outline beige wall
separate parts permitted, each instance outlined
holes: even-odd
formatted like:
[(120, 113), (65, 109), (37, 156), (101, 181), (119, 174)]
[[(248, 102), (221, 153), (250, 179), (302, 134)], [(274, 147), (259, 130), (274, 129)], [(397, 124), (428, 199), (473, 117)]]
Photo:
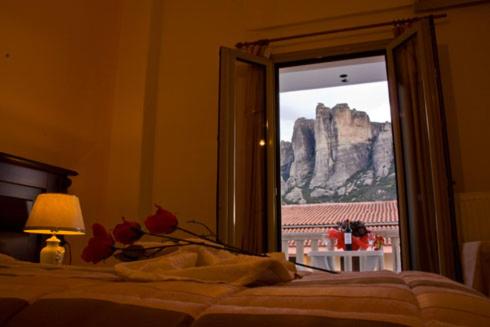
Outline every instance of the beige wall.
[[(0, 2), (0, 151), (76, 170), (81, 174), (74, 178), (70, 192), (80, 196), (86, 227), (90, 228), (93, 222), (100, 222), (112, 227), (123, 215), (133, 218), (139, 215), (140, 203), (146, 203), (145, 211), (149, 210), (151, 192), (141, 192), (141, 181), (151, 179), (152, 169), (148, 169), (148, 150), (144, 144), (153, 144), (153, 135), (144, 117), (153, 110), (150, 82), (157, 85), (148, 75), (149, 60), (156, 46), (150, 46), (153, 1), (110, 0), (106, 1), (91, 0), (77, 1), (50, 0), (46, 1), (22, 1), (6, 0)], [(78, 264), (81, 250), (88, 237), (68, 237), (73, 246), (73, 262)]]
[[(120, 2), (121, 6), (121, 25), (119, 43), (117, 51), (118, 57), (114, 91), (114, 102), (111, 118), (110, 150), (108, 156), (107, 192), (103, 198), (105, 205), (104, 210), (100, 212), (95, 221), (103, 223), (107, 228), (111, 228), (121, 221), (123, 216), (131, 220), (137, 220), (141, 222), (152, 209), (153, 158), (154, 136), (154, 123), (157, 79), (158, 71), (158, 56), (160, 48), (161, 7), (157, 1), (149, 0), (141, 1), (125, 0)], [(79, 253), (87, 238), (80, 238), (82, 243), (79, 248)]]
[[(0, 2), (0, 149), (4, 152), (76, 170), (81, 175), (73, 179), (73, 185), (70, 191), (80, 197), (87, 226), (101, 217), (105, 203), (109, 162), (110, 138), (118, 38), (120, 9), (117, 0), (111, 1), (24, 1), (6, 0)], [(74, 244), (74, 257), (78, 258), (80, 237), (71, 237)]]
[[(212, 226), (215, 222), (216, 145), (218, 105), (218, 46), (232, 46), (239, 41), (301, 33), (414, 16), (410, 1), (265, 1), (210, 1), (197, 3), (191, 0), (164, 1), (162, 37), (163, 50), (160, 59), (160, 72), (157, 117), (153, 198), (185, 217), (198, 217)], [(447, 9), (448, 18), (437, 23), (437, 34), (440, 50), (442, 78), (448, 118), (451, 159), (456, 193), (488, 191), (490, 187), (490, 156), (488, 152), (490, 135), (490, 116), (487, 111), (490, 106), (490, 92), (487, 79), (490, 69), (486, 59), (490, 56), (490, 44), (486, 41), (490, 32), (490, 25), (487, 18), (490, 14), (490, 4)], [(272, 49), (274, 53), (380, 39), (390, 36), (390, 29), (375, 29), (275, 45)], [(481, 217), (482, 223), (489, 223), (489, 217)]]
[[(155, 175), (153, 193), (154, 201), (161, 203), (184, 217), (196, 217), (215, 228), (218, 98), (219, 46), (232, 47), (240, 41), (314, 31), (341, 26), (349, 26), (392, 16), (384, 8), (393, 8), (395, 13), (411, 14), (404, 6), (411, 1), (380, 1), (376, 2), (356, 1), (335, 2), (329, 1), (237, 1), (219, 0), (200, 2), (189, 0), (164, 1), (162, 36), (162, 52), (160, 58), (160, 69), (155, 150)], [(280, 52), (380, 38), (378, 34), (364, 33), (354, 38), (328, 37), (326, 42), (291, 43), (286, 47), (274, 47), (273, 52)], [(386, 37), (386, 33), (382, 33), (381, 38)]]
[(448, 19), (437, 26), (437, 32), (445, 106), (448, 119), (449, 136), (453, 173), (456, 183), (456, 191), (461, 193), (472, 192), (490, 192), (490, 154), (488, 150), (490, 145), (490, 131), (487, 127), (490, 123), (490, 115), (488, 110), (490, 106), (490, 89), (487, 77), (490, 73), (490, 66), (487, 61), (490, 56), (490, 43), (488, 37), (490, 30), (490, 24), (488, 18), (490, 14), (490, 4), (485, 4), (465, 8), (450, 10)]
[[(24, 1), (2, 0), (0, 8), (0, 150), (33, 159), (77, 170), (80, 174), (70, 191), (80, 196), (87, 227), (96, 220), (111, 227), (124, 215), (142, 220), (154, 201), (178, 213), (182, 221), (195, 217), (215, 228), (218, 91), (218, 51), (220, 46), (233, 46), (236, 42), (374, 22), (413, 15), (411, 0), (355, 1), (292, 0), (288, 1), (230, 0), (195, 1), (191, 0), (144, 0)], [(449, 17), (437, 24), (443, 85), (447, 111), (453, 170), (457, 192), (488, 192), (490, 187), (490, 157), (487, 151), (489, 135), (490, 117), (487, 112), (490, 102), (487, 78), (490, 68), (486, 61), (490, 54), (488, 39), (490, 27), (485, 19), (490, 13), (490, 4), (446, 10)], [(274, 53), (372, 40), (389, 36), (389, 29), (359, 32), (275, 45), (272, 49)], [(78, 258), (86, 237), (71, 238), (75, 244), (74, 259)]]

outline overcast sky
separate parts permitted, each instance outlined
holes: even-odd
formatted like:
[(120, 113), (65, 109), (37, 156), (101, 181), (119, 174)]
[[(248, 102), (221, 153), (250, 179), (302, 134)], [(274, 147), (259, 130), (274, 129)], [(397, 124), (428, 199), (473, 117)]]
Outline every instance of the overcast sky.
[(301, 117), (310, 118), (315, 118), (315, 111), (317, 104), (321, 102), (326, 106), (330, 108), (339, 103), (347, 103), (351, 109), (367, 112), (371, 121), (378, 122), (382, 122), (391, 121), (387, 81), (369, 83), (300, 91), (286, 92), (280, 93), (280, 128), (281, 140), (291, 141), (293, 130), (295, 120)]

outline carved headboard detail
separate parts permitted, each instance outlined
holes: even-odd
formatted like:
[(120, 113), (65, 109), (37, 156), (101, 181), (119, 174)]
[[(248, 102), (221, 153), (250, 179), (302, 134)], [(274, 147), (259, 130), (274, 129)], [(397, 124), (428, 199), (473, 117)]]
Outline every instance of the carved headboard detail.
[(78, 176), (77, 172), (4, 153), (0, 152), (0, 252), (14, 257), (18, 259), (35, 262), (39, 262), (39, 252), (42, 247), (43, 237), (24, 233), (23, 229), (33, 203), (38, 194), (47, 192), (54, 193), (66, 193), (71, 183), (70, 176)]

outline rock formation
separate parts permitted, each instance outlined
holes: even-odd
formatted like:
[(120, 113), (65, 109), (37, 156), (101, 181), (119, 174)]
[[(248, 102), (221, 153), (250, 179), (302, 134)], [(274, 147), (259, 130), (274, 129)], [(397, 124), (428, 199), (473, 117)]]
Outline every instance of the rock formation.
[(393, 169), (393, 162), (394, 158), (393, 151), (393, 145), (391, 123), (383, 123), (380, 127), (373, 145), (373, 166), (374, 172), (376, 177), (385, 177), (390, 173), (390, 169)]
[(293, 179), (292, 183), (296, 186), (303, 187), (308, 184), (314, 169), (315, 159), (315, 142), (314, 125), (315, 121), (303, 118), (298, 118), (295, 123), (292, 138), (292, 147), (294, 158), (290, 168), (289, 179)]
[(299, 118), (295, 123), (291, 142), (281, 141), (280, 147), (281, 161), (281, 195), (284, 203), (311, 203), (327, 201), (362, 201), (396, 199), (396, 191), (391, 124), (370, 122), (369, 116), (364, 112), (349, 108), (348, 104), (338, 104), (331, 109), (319, 103), (316, 109), (316, 119)]
[(291, 166), (293, 161), (294, 161), (294, 157), (292, 145), (290, 142), (285, 141), (281, 141), (280, 144), (280, 154), (281, 162), (280, 164), (281, 176), (285, 181), (289, 179)]

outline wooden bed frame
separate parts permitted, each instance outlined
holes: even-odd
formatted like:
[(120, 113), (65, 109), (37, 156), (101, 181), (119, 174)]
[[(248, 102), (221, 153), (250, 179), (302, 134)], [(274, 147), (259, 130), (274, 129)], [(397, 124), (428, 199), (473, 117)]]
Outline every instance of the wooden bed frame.
[(37, 194), (48, 192), (53, 193), (66, 193), (71, 183), (70, 176), (78, 176), (77, 172), (0, 152), (0, 252), (24, 261), (39, 262), (39, 252), (43, 245), (44, 236), (23, 233), (23, 229)]

